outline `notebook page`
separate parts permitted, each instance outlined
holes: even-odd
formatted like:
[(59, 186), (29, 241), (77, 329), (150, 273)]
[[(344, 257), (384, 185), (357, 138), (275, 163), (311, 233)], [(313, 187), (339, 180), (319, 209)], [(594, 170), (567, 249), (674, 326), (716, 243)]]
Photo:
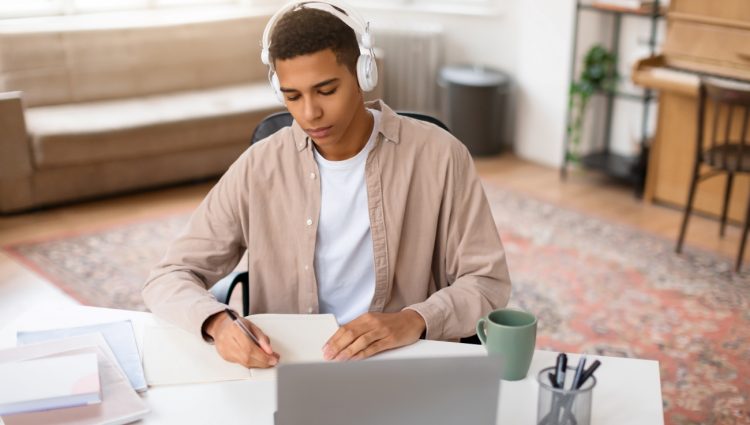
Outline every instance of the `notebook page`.
[[(272, 347), (280, 356), (280, 363), (285, 364), (311, 362), (324, 362), (322, 347), (327, 341), (339, 328), (337, 321), (332, 314), (307, 315), (301, 314), (260, 314), (248, 316), (249, 320), (257, 326), (270, 338)], [(251, 369), (253, 377), (265, 379), (275, 379), (275, 368), (270, 369)]]
[(143, 363), (146, 379), (149, 386), (170, 385), (214, 382), (245, 379), (251, 378), (250, 370), (238, 364), (227, 362), (219, 355), (214, 346), (207, 343), (197, 336), (172, 325), (145, 326), (143, 345)]

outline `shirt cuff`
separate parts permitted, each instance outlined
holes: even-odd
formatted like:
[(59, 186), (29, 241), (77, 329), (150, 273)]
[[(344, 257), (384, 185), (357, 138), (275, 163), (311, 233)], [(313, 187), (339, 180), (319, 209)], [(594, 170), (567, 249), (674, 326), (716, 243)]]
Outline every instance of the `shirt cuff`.
[(208, 343), (213, 344), (213, 338), (205, 332), (205, 327), (207, 320), (216, 314), (224, 311), (228, 306), (222, 303), (216, 301), (209, 303), (201, 303), (201, 305), (195, 307), (191, 318), (194, 320), (194, 324), (192, 328), (197, 330), (199, 335)]
[(412, 310), (418, 313), (423, 319), (426, 325), (425, 331), (423, 339), (427, 339), (438, 340), (442, 338), (445, 318), (438, 308), (426, 302), (416, 304), (403, 308)]

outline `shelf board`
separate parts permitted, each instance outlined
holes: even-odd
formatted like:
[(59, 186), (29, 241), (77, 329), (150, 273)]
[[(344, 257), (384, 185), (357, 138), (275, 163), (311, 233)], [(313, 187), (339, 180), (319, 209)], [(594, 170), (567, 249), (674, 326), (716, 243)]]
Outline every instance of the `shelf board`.
[(627, 92), (617, 91), (599, 90), (595, 94), (606, 96), (611, 95), (617, 98), (621, 98), (629, 100), (638, 101), (655, 101), (656, 97), (652, 91), (651, 96), (647, 96), (644, 94), (633, 93)]
[(590, 4), (579, 3), (578, 8), (585, 10), (599, 11), (607, 13), (638, 16), (647, 17), (662, 17), (665, 15), (666, 9), (662, 6), (655, 14), (652, 7), (634, 8), (630, 8), (598, 2), (595, 2)]
[(604, 151), (605, 152), (594, 152), (581, 157), (581, 162), (584, 167), (601, 171), (610, 176), (615, 178), (633, 183), (638, 181), (637, 169), (638, 157), (634, 156), (632, 157)]

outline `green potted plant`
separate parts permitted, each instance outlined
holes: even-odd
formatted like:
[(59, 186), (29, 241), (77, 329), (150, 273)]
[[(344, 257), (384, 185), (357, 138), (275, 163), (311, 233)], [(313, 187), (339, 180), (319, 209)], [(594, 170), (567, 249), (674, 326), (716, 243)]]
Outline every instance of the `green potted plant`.
[(616, 56), (602, 45), (598, 44), (590, 48), (584, 57), (583, 66), (578, 80), (572, 82), (570, 87), (569, 106), (571, 117), (567, 130), (570, 144), (566, 153), (568, 161), (578, 163), (580, 159), (580, 149), (584, 117), (590, 100), (593, 94), (599, 91), (609, 91), (614, 90), (617, 81), (616, 62)]

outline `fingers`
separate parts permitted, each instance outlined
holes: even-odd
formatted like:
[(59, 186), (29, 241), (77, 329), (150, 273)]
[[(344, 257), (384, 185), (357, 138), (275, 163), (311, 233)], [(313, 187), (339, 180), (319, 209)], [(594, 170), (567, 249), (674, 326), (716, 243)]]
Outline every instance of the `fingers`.
[(232, 335), (237, 347), (241, 347), (233, 353), (235, 357), (234, 360), (230, 360), (249, 368), (266, 368), (274, 366), (277, 362), (277, 358), (270, 356), (257, 345), (251, 342), (247, 343), (247, 337), (244, 335)]
[(352, 359), (359, 353), (376, 343), (382, 340), (381, 338), (385, 336), (381, 330), (373, 330), (362, 335), (356, 339), (350, 344), (340, 351), (333, 359), (336, 361), (344, 361)]
[(260, 347), (263, 351), (269, 355), (278, 357), (278, 354), (274, 352), (271, 346), (270, 338), (259, 328), (253, 324), (248, 320), (243, 318), (243, 320), (256, 337), (260, 343)]
[(372, 344), (388, 336), (390, 333), (388, 326), (380, 319), (385, 316), (368, 313), (366, 313), (346, 325), (342, 326), (328, 341), (323, 350), (325, 360), (349, 360)]
[(390, 349), (395, 348), (396, 344), (393, 343), (391, 339), (387, 338), (383, 338), (375, 342), (351, 357), (351, 360), (361, 360), (372, 356), (376, 354)]
[(366, 313), (349, 323), (341, 327), (329, 340), (323, 348), (323, 352), (325, 360), (342, 360), (366, 358), (380, 352), (412, 343), (418, 340), (420, 335), (426, 326), (424, 321), (418, 313), (410, 310), (406, 310), (396, 313)]
[(279, 360), (279, 356), (271, 348), (270, 341), (266, 335), (256, 327), (246, 320), (245, 324), (250, 324), (251, 329), (261, 342), (261, 346), (254, 343), (245, 333), (242, 329), (230, 320), (226, 325), (218, 329), (215, 336), (215, 342), (216, 348), (221, 357), (228, 361), (240, 364), (249, 368), (266, 368), (271, 367), (277, 364)]
[(324, 359), (328, 360), (332, 360), (338, 356), (341, 352), (344, 349), (357, 339), (369, 329), (364, 315), (357, 318), (351, 322), (339, 328), (323, 347), (323, 351)]

